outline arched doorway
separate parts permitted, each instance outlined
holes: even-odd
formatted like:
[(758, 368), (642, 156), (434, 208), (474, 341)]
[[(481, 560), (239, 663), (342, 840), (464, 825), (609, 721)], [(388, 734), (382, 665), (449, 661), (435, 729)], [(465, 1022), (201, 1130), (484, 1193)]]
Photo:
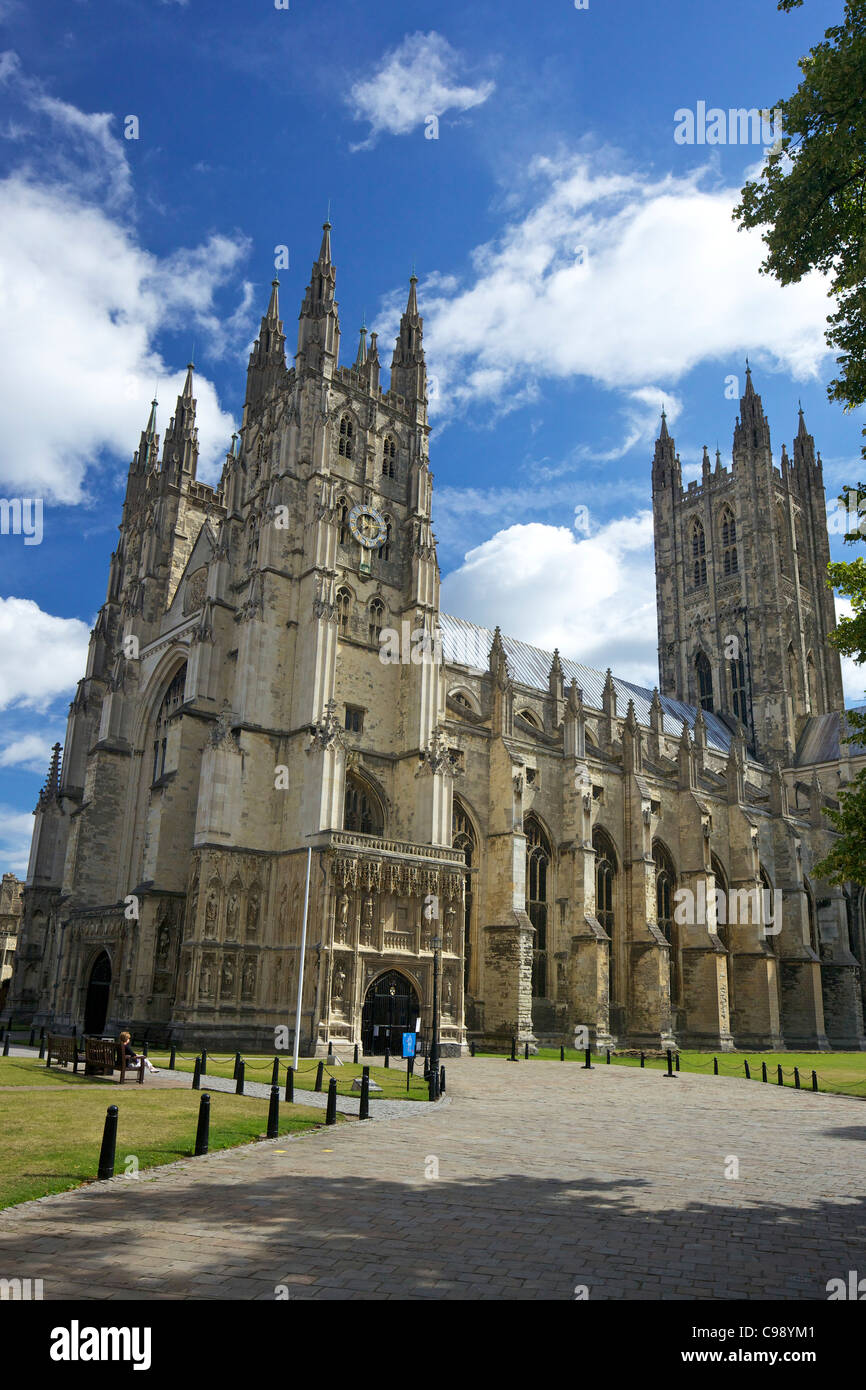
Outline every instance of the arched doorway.
[(362, 1016), (362, 1048), (365, 1056), (385, 1054), (386, 1046), (392, 1054), (402, 1054), (402, 1033), (414, 1031), (421, 1012), (418, 997), (410, 981), (398, 971), (392, 970), (378, 977), (368, 988), (364, 1002)]
[(106, 1022), (112, 973), (110, 958), (104, 950), (97, 958), (91, 970), (86, 996), (84, 1016), (84, 1035), (102, 1034)]

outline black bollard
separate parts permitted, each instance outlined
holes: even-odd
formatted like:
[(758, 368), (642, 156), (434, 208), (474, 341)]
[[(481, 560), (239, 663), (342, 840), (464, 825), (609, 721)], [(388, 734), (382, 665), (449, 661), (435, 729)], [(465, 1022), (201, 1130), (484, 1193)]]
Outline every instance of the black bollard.
[(172, 1044), (170, 1051), (168, 1070), (176, 1070), (176, 1045)]
[(110, 1105), (107, 1110), (105, 1122), (97, 1176), (99, 1180), (107, 1180), (114, 1176), (118, 1116), (118, 1106)]
[(560, 1050), (560, 1061), (564, 1063), (565, 1057), (565, 1050), (564, 1045), (561, 1045)]
[(516, 1037), (512, 1034), (511, 1047), (511, 1054), (509, 1060), (513, 1062), (517, 1062), (516, 1048), (517, 1042)]
[(357, 1042), (354, 1046), (353, 1063), (357, 1066), (359, 1059), (359, 1048)]
[(767, 1072), (767, 1067), (766, 1062), (762, 1062), (762, 1082), (766, 1084), (768, 1079)]
[(38, 1056), (41, 1061), (45, 1056), (46, 1045), (44, 1035), (40, 1039), (40, 1043)]
[(245, 1061), (242, 1059), (239, 1065), (236, 1080), (236, 1095), (244, 1095), (245, 1073)]
[(387, 1070), (390, 1066), (390, 1049), (387, 1045), (385, 1049), (384, 1060), (384, 1066)]
[(585, 1062), (582, 1069), (593, 1069), (591, 1062), (591, 1049), (588, 1045), (585, 1050)]
[(201, 1080), (201, 1062), (200, 1057), (195, 1057), (194, 1070), (192, 1082), (192, 1089), (200, 1090)]
[(329, 1040), (328, 1045), (328, 1057), (331, 1057), (333, 1054), (333, 1044), (331, 1040)]
[(439, 1085), (439, 1090), (440, 1094), (445, 1094), (446, 1086), (445, 1068), (443, 1064), (440, 1068)]
[(277, 1138), (279, 1134), (279, 1088), (277, 1084), (271, 1085), (269, 1108), (267, 1126), (267, 1138), (272, 1139)]
[(233, 1070), (233, 1079), (237, 1080), (238, 1069), (242, 1059), (239, 1051), (237, 1051), (235, 1055)]
[(817, 1093), (818, 1089), (818, 1083), (817, 1072), (813, 1070), (811, 1074), (812, 1080), (812, 1091)]
[(799, 1068), (795, 1066), (794, 1069), (794, 1083), (795, 1089), (800, 1089), (800, 1077)]
[(718, 1059), (717, 1057), (713, 1057), (713, 1063), (714, 1075), (719, 1075)]
[(784, 1084), (783, 1077), (783, 1069), (781, 1063), (777, 1067), (777, 1083), (780, 1087)]
[(359, 1120), (365, 1120), (369, 1118), (369, 1067), (364, 1066), (362, 1070), (362, 1083), (359, 1110)]
[(30, 1029), (29, 1045), (31, 1048), (35, 1046), (35, 1026)]
[(272, 1070), (271, 1087), (279, 1087), (279, 1065), (280, 1065), (278, 1056), (275, 1056), (273, 1062)]
[(609, 1065), (611, 1064), (611, 1050), (608, 1048), (606, 1051), (606, 1064)]
[(744, 1059), (744, 1067), (745, 1079), (749, 1080), (751, 1077), (748, 1059)]
[(676, 1079), (673, 1067), (673, 1053), (671, 1049), (667, 1049), (667, 1057), (668, 1069), (666, 1073), (662, 1073), (665, 1079)]
[(527, 1040), (525, 1043), (524, 1060), (529, 1060), (529, 1044)]
[(148, 1043), (146, 1038), (143, 1045), (143, 1056), (148, 1059), (149, 1054), (148, 1047)]
[(10, 1038), (10, 1034), (8, 1032), (4, 1040), (3, 1049), (3, 1056), (6, 1057), (9, 1055)]
[(331, 1077), (329, 1083), (327, 1099), (326, 1116), (325, 1125), (332, 1125), (336, 1124), (337, 1116), (337, 1085), (336, 1078)]
[(206, 1049), (203, 1049), (201, 1053), (201, 1074), (205, 1075), (207, 1071), (208, 1054)]
[(680, 1070), (680, 1055), (678, 1050), (675, 1055), (675, 1068), (678, 1073)]
[(203, 1156), (208, 1153), (209, 1143), (210, 1097), (207, 1092), (201, 1094), (195, 1143), (194, 1156)]
[(645, 1060), (646, 1062), (645, 1053), (641, 1050), (640, 1057), (640, 1064), (641, 1068), (645, 1068)]
[(431, 1102), (437, 1100), (437, 1083), (438, 1077), (435, 1069), (431, 1068), (429, 1075), (428, 1086), (428, 1098)]
[(320, 1060), (317, 1067), (316, 1079), (314, 1086), (314, 1091), (321, 1093), (323, 1088), (323, 1082), (324, 1062)]
[(476, 1052), (476, 1044), (473, 1038), (470, 1042), (470, 1055), (475, 1058)]
[(294, 1099), (294, 1068), (289, 1064), (286, 1074), (285, 1099), (287, 1103), (293, 1103)]

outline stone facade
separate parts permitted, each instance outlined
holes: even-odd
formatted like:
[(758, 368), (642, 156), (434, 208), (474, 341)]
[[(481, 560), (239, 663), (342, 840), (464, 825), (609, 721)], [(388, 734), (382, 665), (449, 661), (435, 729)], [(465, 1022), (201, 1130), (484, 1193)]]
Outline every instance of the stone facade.
[[(435, 983), (444, 1052), (464, 1050), (470, 1037), (493, 1043), (570, 1039), (579, 1025), (597, 1042), (636, 1046), (862, 1047), (863, 889), (817, 883), (813, 867), (832, 841), (824, 810), (864, 761), (864, 749), (841, 748), (839, 660), (825, 644), (833, 613), (819, 582), (827, 547), (819, 463), (802, 424), (793, 464), (773, 470), (763, 415), (749, 378), (730, 476), (719, 468), (685, 493), (665, 421), (653, 465), (663, 693), (647, 691), (441, 613), (431, 502), (425, 364), (414, 277), (384, 391), (375, 335), (362, 330), (354, 365), (343, 367), (328, 225), (301, 311), (295, 365), (287, 367), (276, 283), (250, 359), (244, 419), (215, 490), (198, 482), (192, 367), (159, 453), (155, 404), (130, 469), (118, 547), (66, 733), (39, 800), (24, 901), (24, 946), (9, 1006), (41, 1023), (99, 1031), (124, 1026), (185, 1045), (274, 1047), (276, 1028), (294, 1034), (305, 904), (307, 925), (300, 1044), (306, 1054), (373, 1045), (389, 1008), (430, 1035)], [(779, 542), (756, 525), (758, 495), (785, 515), (788, 573), (771, 586)], [(829, 720), (837, 720), (832, 756), (808, 765), (801, 754)], [(727, 684), (723, 639), (731, 628), (748, 658)], [(706, 530), (696, 584), (689, 546), (696, 517)], [(698, 651), (705, 652), (713, 688), (696, 685)], [(727, 501), (738, 526), (714, 539)]]
[(23, 885), (14, 874), (8, 873), (3, 875), (0, 885), (0, 1010), (4, 1005), (13, 971), (13, 962), (17, 946), (23, 907)]

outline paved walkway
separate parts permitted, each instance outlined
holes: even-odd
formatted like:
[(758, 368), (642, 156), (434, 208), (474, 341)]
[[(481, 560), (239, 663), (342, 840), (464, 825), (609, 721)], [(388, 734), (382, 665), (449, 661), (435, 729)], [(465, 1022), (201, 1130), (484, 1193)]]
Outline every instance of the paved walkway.
[(863, 1185), (866, 1108), (858, 1101), (687, 1073), (668, 1081), (655, 1071), (601, 1066), (589, 1073), (574, 1064), (465, 1059), (448, 1063), (449, 1098), (440, 1106), (409, 1105), (387, 1124), (353, 1123), (299, 1138), (264, 1142), (34, 1202), (0, 1215), (0, 1273), (43, 1279), (45, 1297), (274, 1298), (284, 1290), (294, 1299), (400, 1298), (571, 1299), (585, 1285), (591, 1299), (826, 1299), (826, 1282), (866, 1268)]

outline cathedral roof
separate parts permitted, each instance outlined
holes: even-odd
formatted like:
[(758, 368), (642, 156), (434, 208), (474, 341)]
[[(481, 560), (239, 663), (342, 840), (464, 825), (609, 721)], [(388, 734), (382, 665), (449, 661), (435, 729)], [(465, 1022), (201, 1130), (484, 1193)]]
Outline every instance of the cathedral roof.
[(859, 756), (866, 754), (866, 746), (856, 741), (843, 742), (841, 724), (844, 719), (846, 735), (849, 731), (848, 720), (837, 712), (808, 717), (798, 741), (795, 764), (799, 766), (824, 763)]
[[(448, 664), (467, 667), (478, 675), (488, 672), (488, 655), (494, 639), (494, 631), (441, 612), (440, 621), (443, 660)], [(506, 654), (509, 674), (516, 683), (549, 693), (549, 675), (554, 654), (503, 634), (501, 640)], [(583, 693), (584, 704), (601, 710), (606, 674), (562, 656), (561, 662), (566, 690), (573, 678)], [(617, 697), (617, 713), (624, 715), (629, 700), (633, 700), (638, 723), (649, 727), (653, 691), (613, 676), (613, 682)], [(661, 695), (665, 733), (679, 738), (684, 721), (692, 730), (698, 713), (697, 708)], [(718, 716), (704, 711), (708, 746), (726, 753), (730, 750), (732, 732)]]

